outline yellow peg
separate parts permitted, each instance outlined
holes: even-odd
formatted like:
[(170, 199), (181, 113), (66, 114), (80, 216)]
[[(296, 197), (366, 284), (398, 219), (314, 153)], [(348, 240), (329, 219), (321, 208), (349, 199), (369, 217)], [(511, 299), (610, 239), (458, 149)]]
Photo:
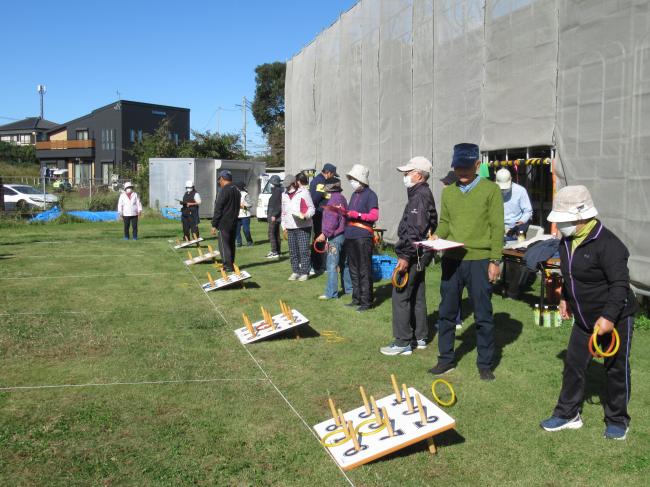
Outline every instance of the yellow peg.
[(193, 260), (193, 258), (191, 252), (192, 251), (188, 251), (188, 258), (189, 260)]
[(340, 426), (340, 420), (337, 414), (337, 413), (333, 400), (329, 397), (328, 400), (329, 405), (332, 415), (334, 421), (337, 426)]
[(203, 253), (200, 247), (197, 247), (198, 253), (201, 257), (203, 254)]
[(411, 397), (405, 384), (402, 384), (402, 387), (405, 398), (407, 405), (408, 411), (409, 413), (413, 413), (414, 409)]
[(381, 414), (379, 409), (373, 396), (371, 394), (370, 399), (370, 401), (372, 405), (372, 408), (375, 414), (375, 420), (377, 424), (381, 424)]
[(370, 415), (371, 413), (370, 405), (369, 405), (367, 397), (363, 386), (359, 387), (362, 399), (364, 403), (364, 407), (366, 412), (366, 414)]
[(176, 239), (176, 244), (179, 245), (180, 245), (180, 241), (177, 237)]
[(421, 402), (420, 395), (416, 393), (415, 397), (420, 415), (422, 425), (427, 424), (427, 417)]
[(250, 334), (254, 337), (256, 336), (256, 332), (250, 321), (248, 317), (245, 313), (242, 314), (244, 323)]
[(233, 262), (233, 266), (235, 274), (239, 277), (241, 277), (241, 273), (239, 267), (235, 264)]
[(399, 388), (397, 384), (396, 378), (394, 374), (391, 374), (391, 380), (392, 384), (395, 394), (397, 403), (401, 403), (402, 401), (401, 394)]
[(437, 453), (437, 449), (434, 442), (432, 437), (431, 437), (427, 439), (428, 448), (431, 454), (435, 454)]
[(186, 236), (184, 236), (184, 241), (189, 241), (189, 238)]
[(382, 407), (383, 420), (385, 424), (388, 431), (390, 437), (394, 436), (394, 429), (393, 431), (392, 423), (385, 407)]
[(337, 411), (338, 411), (339, 421), (340, 425), (342, 426), (344, 430), (347, 430), (347, 422), (340, 408), (338, 408)]
[(347, 421), (347, 426), (348, 432), (352, 438), (355, 450), (359, 451), (361, 447), (359, 443), (358, 436), (354, 430), (352, 421)]
[(194, 240), (198, 240), (198, 237), (194, 232), (193, 237)]
[(222, 266), (220, 269), (221, 275), (224, 280), (227, 280), (228, 277), (227, 274), (223, 268)]
[(215, 283), (210, 273), (211, 272), (207, 272), (208, 280), (210, 284), (210, 286), (214, 288), (215, 287)]

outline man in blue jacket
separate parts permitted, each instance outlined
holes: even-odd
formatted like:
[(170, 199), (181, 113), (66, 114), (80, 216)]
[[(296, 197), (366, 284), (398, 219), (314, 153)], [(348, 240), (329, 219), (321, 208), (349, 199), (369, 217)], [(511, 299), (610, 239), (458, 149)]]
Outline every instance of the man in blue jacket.
[(403, 174), (403, 182), (407, 190), (408, 200), (398, 227), (398, 241), (395, 247), (395, 251), (398, 257), (397, 272), (401, 274), (408, 272), (408, 280), (405, 287), (401, 289), (393, 288), (392, 295), (393, 341), (389, 346), (380, 348), (380, 352), (385, 355), (410, 355), (414, 346), (420, 349), (426, 348), (429, 335), (427, 319), (425, 272), (428, 264), (432, 258), (432, 252), (427, 252), (415, 246), (415, 242), (425, 240), (430, 232), (434, 232), (437, 226), (437, 215), (433, 195), (427, 182), (432, 170), (431, 162), (423, 157), (413, 157), (407, 165), (396, 168)]

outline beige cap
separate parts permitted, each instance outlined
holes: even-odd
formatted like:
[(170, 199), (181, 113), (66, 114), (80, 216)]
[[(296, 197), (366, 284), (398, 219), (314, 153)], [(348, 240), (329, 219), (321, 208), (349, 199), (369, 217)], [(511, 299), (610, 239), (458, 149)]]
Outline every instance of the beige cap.
[(410, 159), (406, 165), (398, 167), (397, 170), (401, 172), (408, 172), (414, 170), (425, 172), (429, 174), (432, 172), (432, 165), (430, 161), (426, 158), (421, 156), (417, 156)]
[(133, 188), (133, 184), (130, 182), (125, 182), (123, 186), (124, 189), (131, 188)]
[(346, 175), (348, 178), (352, 178), (358, 181), (363, 184), (368, 185), (369, 183), (369, 168), (360, 164), (354, 164), (351, 169)]
[(512, 177), (510, 172), (507, 168), (502, 168), (497, 171), (496, 176), (496, 183), (500, 188), (502, 190), (509, 190), (512, 185)]
[(552, 211), (547, 218), (548, 221), (556, 223), (571, 222), (593, 218), (599, 214), (596, 209), (589, 191), (584, 185), (576, 185), (574, 186), (567, 186), (561, 189), (557, 192), (553, 201)]

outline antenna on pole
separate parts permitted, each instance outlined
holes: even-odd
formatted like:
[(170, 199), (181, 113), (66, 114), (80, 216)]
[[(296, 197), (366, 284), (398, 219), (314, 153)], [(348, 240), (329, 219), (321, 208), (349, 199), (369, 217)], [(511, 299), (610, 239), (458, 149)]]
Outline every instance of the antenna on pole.
[(118, 98), (118, 101), (121, 101), (121, 92), (119, 90), (115, 90), (117, 91), (115, 92)]
[(46, 92), (46, 86), (41, 84), (40, 84), (38, 85), (37, 86), (37, 92), (39, 93), (40, 97), (40, 118), (44, 120), (44, 96)]
[(247, 150), (247, 100), (245, 95), (243, 98), (242, 108), (243, 120), (243, 144), (244, 158), (246, 158)]

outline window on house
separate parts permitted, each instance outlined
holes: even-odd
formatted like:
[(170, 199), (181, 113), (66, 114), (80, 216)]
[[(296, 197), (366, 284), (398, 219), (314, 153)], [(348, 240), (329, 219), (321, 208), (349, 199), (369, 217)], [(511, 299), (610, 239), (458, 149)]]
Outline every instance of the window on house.
[(130, 142), (133, 143), (135, 142), (135, 129), (130, 129)]
[(110, 179), (113, 172), (114, 164), (113, 162), (102, 162), (102, 184), (106, 185), (110, 184)]
[(88, 140), (89, 138), (88, 130), (86, 129), (82, 129), (84, 130), (77, 130), (76, 133), (76, 139), (79, 140)]
[(138, 141), (141, 142), (142, 142), (143, 138), (143, 133), (142, 129), (139, 129), (138, 132)]

